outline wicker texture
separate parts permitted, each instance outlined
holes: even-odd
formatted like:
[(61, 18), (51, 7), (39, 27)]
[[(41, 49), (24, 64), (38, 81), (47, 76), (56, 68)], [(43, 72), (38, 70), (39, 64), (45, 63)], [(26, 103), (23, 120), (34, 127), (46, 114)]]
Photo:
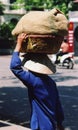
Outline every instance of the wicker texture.
[(57, 53), (60, 48), (63, 38), (62, 36), (58, 36), (48, 35), (27, 35), (26, 42), (25, 40), (22, 46), (21, 51), (22, 52), (27, 52), (40, 53), (53, 54)]

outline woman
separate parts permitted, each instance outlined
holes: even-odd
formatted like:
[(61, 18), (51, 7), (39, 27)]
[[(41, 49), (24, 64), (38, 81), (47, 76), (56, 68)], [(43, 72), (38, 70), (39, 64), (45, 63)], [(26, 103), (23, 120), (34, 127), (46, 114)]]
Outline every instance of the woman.
[[(59, 98), (58, 91), (56, 85), (56, 84), (53, 79), (49, 78), (51, 77), (47, 75), (55, 72), (55, 68), (51, 63), (47, 56), (43, 54), (33, 54), (29, 53), (25, 55), (26, 63), (27, 63), (25, 67), (26, 67), (26, 70), (23, 69), (22, 64), (22, 63), (19, 57), (22, 44), (26, 37), (26, 34), (22, 33), (23, 34), (19, 34), (17, 38), (17, 42), (11, 61), (10, 68), (12, 72), (13, 72), (15, 76), (19, 78), (28, 89), (28, 94), (31, 107), (31, 129), (34, 130), (55, 130), (57, 126), (59, 130), (64, 130), (63, 126), (62, 125), (63, 119), (64, 121), (64, 116), (63, 112)], [(39, 64), (37, 59), (41, 60)], [(44, 62), (42, 62), (45, 58), (46, 61)], [(29, 59), (28, 57), (29, 54)], [(47, 62), (48, 60), (48, 65)]]

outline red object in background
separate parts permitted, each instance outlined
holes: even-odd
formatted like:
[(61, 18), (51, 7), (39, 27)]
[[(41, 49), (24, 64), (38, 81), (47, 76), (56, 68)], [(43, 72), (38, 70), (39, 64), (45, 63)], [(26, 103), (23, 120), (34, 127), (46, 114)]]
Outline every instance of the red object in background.
[(73, 22), (69, 22), (68, 31), (68, 40), (69, 48), (69, 52), (74, 52), (74, 26)]
[(78, 0), (75, 0), (72, 2), (77, 3), (78, 3)]

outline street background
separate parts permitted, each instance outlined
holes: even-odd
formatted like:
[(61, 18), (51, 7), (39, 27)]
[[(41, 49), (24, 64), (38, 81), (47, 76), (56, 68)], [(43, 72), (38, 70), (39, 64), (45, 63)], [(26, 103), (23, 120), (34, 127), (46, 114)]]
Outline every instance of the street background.
[[(12, 123), (18, 124), (20, 125), (29, 127), (30, 113), (30, 105), (29, 105), (27, 89), (12, 73), (9, 68), (10, 65), (11, 55), (6, 55), (8, 56), (0, 56), (0, 120), (3, 120), (8, 121)], [(64, 127), (65, 125), (65, 130), (78, 130), (78, 59), (76, 56), (75, 59), (75, 63), (74, 68), (73, 70), (64, 68), (58, 68), (57, 66), (57, 73), (53, 75), (50, 76), (55, 80), (57, 84), (60, 97), (63, 107), (65, 116)]]

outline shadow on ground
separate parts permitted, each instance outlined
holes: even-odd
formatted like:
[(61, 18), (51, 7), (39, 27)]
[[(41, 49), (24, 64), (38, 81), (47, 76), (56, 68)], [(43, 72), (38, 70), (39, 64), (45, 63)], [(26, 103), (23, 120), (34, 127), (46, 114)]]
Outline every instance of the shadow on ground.
[[(0, 89), (0, 115), (2, 120), (7, 120), (12, 123), (18, 124), (24, 126), (29, 127), (30, 113), (30, 107), (28, 97), (27, 90), (26, 88), (16, 87), (12, 88), (14, 87), (7, 88), (9, 87), (3, 87), (1, 88)], [(66, 127), (70, 127), (70, 130), (77, 130), (78, 126), (78, 86), (74, 86), (74, 89), (73, 87), (63, 86), (59, 86), (58, 88), (60, 96), (61, 101), (63, 106), (65, 117), (64, 126)]]
[(59, 87), (58, 88), (59, 92), (61, 101), (63, 106), (64, 114), (65, 116), (64, 125), (66, 128), (70, 128), (66, 130), (77, 130), (78, 128), (78, 86), (73, 86), (75, 87), (70, 86), (72, 87), (66, 86), (61, 86)]
[(7, 120), (12, 123), (19, 124), (25, 126), (29, 126), (30, 112), (30, 107), (29, 103), (27, 90), (26, 88), (16, 87), (13, 88), (13, 86), (11, 87), (4, 87), (0, 88), (0, 119), (3, 120)]
[[(77, 130), (78, 128), (78, 87), (77, 85), (73, 85), (73, 79), (75, 82), (78, 81), (78, 76), (76, 75), (71, 76), (73, 75), (71, 75), (70, 70), (68, 70), (68, 74), (64, 75), (66, 74), (63, 75), (63, 73), (58, 73), (53, 76), (52, 75), (53, 79), (57, 82), (55, 83), (62, 83), (65, 85), (60, 85), (59, 84), (58, 89), (60, 96), (61, 101), (63, 106), (65, 118), (64, 122), (64, 126), (69, 129), (65, 129), (68, 130)], [(74, 73), (75, 75), (75, 71), (78, 71), (76, 70), (74, 70)], [(66, 82), (66, 86), (65, 84)]]

